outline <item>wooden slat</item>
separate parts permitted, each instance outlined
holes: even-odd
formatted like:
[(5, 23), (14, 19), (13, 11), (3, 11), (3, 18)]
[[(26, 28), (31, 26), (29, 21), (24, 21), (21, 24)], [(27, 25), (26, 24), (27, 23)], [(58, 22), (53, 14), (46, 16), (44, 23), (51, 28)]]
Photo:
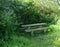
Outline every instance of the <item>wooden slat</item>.
[(45, 23), (39, 23), (35, 24), (31, 24), (27, 25), (22, 25), (22, 27), (26, 27), (33, 26), (45, 25), (47, 24)]
[(48, 28), (49, 27), (45, 27), (41, 28), (31, 29), (24, 30), (27, 32), (35, 31), (39, 30), (43, 30)]

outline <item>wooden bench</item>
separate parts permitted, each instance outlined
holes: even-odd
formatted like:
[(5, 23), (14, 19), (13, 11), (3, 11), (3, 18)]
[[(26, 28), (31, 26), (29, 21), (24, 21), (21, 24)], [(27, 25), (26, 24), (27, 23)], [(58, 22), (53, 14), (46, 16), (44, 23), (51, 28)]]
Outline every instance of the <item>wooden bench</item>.
[(34, 35), (34, 31), (45, 30), (49, 28), (45, 26), (48, 24), (46, 23), (35, 23), (37, 24), (33, 24), (23, 25), (22, 26), (26, 32), (31, 32), (32, 37)]

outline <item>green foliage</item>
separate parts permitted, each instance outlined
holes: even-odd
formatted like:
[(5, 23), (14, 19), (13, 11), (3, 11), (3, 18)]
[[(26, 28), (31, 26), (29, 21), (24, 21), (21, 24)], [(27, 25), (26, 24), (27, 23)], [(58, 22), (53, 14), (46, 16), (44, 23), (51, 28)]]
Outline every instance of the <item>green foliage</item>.
[[(49, 8), (49, 7), (45, 7), (39, 3), (40, 5), (37, 4), (38, 2), (36, 3), (33, 0), (27, 2), (27, 0), (24, 1), (23, 0), (20, 0), (18, 1), (16, 0), (16, 1), (15, 0), (13, 1), (13, 0), (5, 0), (4, 2), (3, 0), (0, 1), (0, 38), (1, 38), (1, 40), (5, 41), (7, 40), (10, 39), (10, 36), (12, 36), (12, 34), (14, 34), (14, 33), (19, 32), (17, 30), (19, 30), (21, 24), (21, 22), (22, 24), (40, 23), (40, 22), (46, 22), (46, 23), (55, 23), (57, 20), (58, 19), (57, 10), (56, 9), (53, 10), (52, 8)], [(41, 6), (40, 5), (41, 5)], [(21, 32), (21, 31), (20, 32)]]
[(17, 22), (16, 18), (17, 20), (16, 14), (15, 14), (13, 9), (11, 8), (10, 7), (11, 3), (6, 2), (2, 2), (1, 5), (3, 6), (0, 6), (2, 9), (0, 11), (1, 12), (0, 15), (0, 35), (1, 33), (0, 37), (1, 39), (1, 37), (5, 39), (8, 39), (9, 35), (10, 37), (16, 29), (17, 27), (16, 26)]
[[(26, 2), (20, 2), (16, 1), (18, 2), (14, 2), (12, 7), (14, 10), (14, 11), (18, 17), (21, 17), (17, 19), (22, 20), (20, 21), (24, 24), (37, 23), (42, 22), (51, 23), (51, 22), (55, 23), (57, 19), (58, 15), (57, 16), (57, 11), (55, 11), (51, 8), (42, 6), (35, 6), (35, 5), (34, 1), (29, 1), (28, 3)], [(43, 8), (42, 9), (42, 7), (43, 7)]]

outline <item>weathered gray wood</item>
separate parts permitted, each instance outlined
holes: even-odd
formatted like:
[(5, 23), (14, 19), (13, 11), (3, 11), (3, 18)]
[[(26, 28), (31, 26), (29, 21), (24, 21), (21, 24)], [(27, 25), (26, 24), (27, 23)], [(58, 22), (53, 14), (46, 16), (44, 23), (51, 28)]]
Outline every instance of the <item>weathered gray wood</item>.
[(43, 27), (43, 26), (48, 24), (46, 23), (36, 23), (38, 24), (34, 24), (22, 25), (22, 26), (26, 32), (31, 32), (31, 35), (34, 36), (34, 31), (45, 30), (49, 27)]
[(28, 29), (32, 28), (30, 27), (26, 28)]
[(34, 36), (34, 32), (32, 31), (31, 30), (31, 35)]
[(34, 26), (46, 25), (46, 23), (39, 23), (35, 24), (31, 24), (27, 25), (22, 25), (22, 27), (28, 27), (31, 26), (29, 27)]
[(31, 29), (24, 30), (27, 32), (35, 31), (40, 30), (44, 30), (48, 28), (49, 27), (45, 27), (41, 28)]

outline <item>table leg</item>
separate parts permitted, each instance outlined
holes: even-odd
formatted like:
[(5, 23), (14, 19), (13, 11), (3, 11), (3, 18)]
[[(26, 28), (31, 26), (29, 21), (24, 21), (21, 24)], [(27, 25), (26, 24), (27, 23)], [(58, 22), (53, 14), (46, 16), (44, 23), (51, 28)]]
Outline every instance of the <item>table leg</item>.
[(32, 31), (31, 30), (31, 35), (34, 36), (34, 32)]

